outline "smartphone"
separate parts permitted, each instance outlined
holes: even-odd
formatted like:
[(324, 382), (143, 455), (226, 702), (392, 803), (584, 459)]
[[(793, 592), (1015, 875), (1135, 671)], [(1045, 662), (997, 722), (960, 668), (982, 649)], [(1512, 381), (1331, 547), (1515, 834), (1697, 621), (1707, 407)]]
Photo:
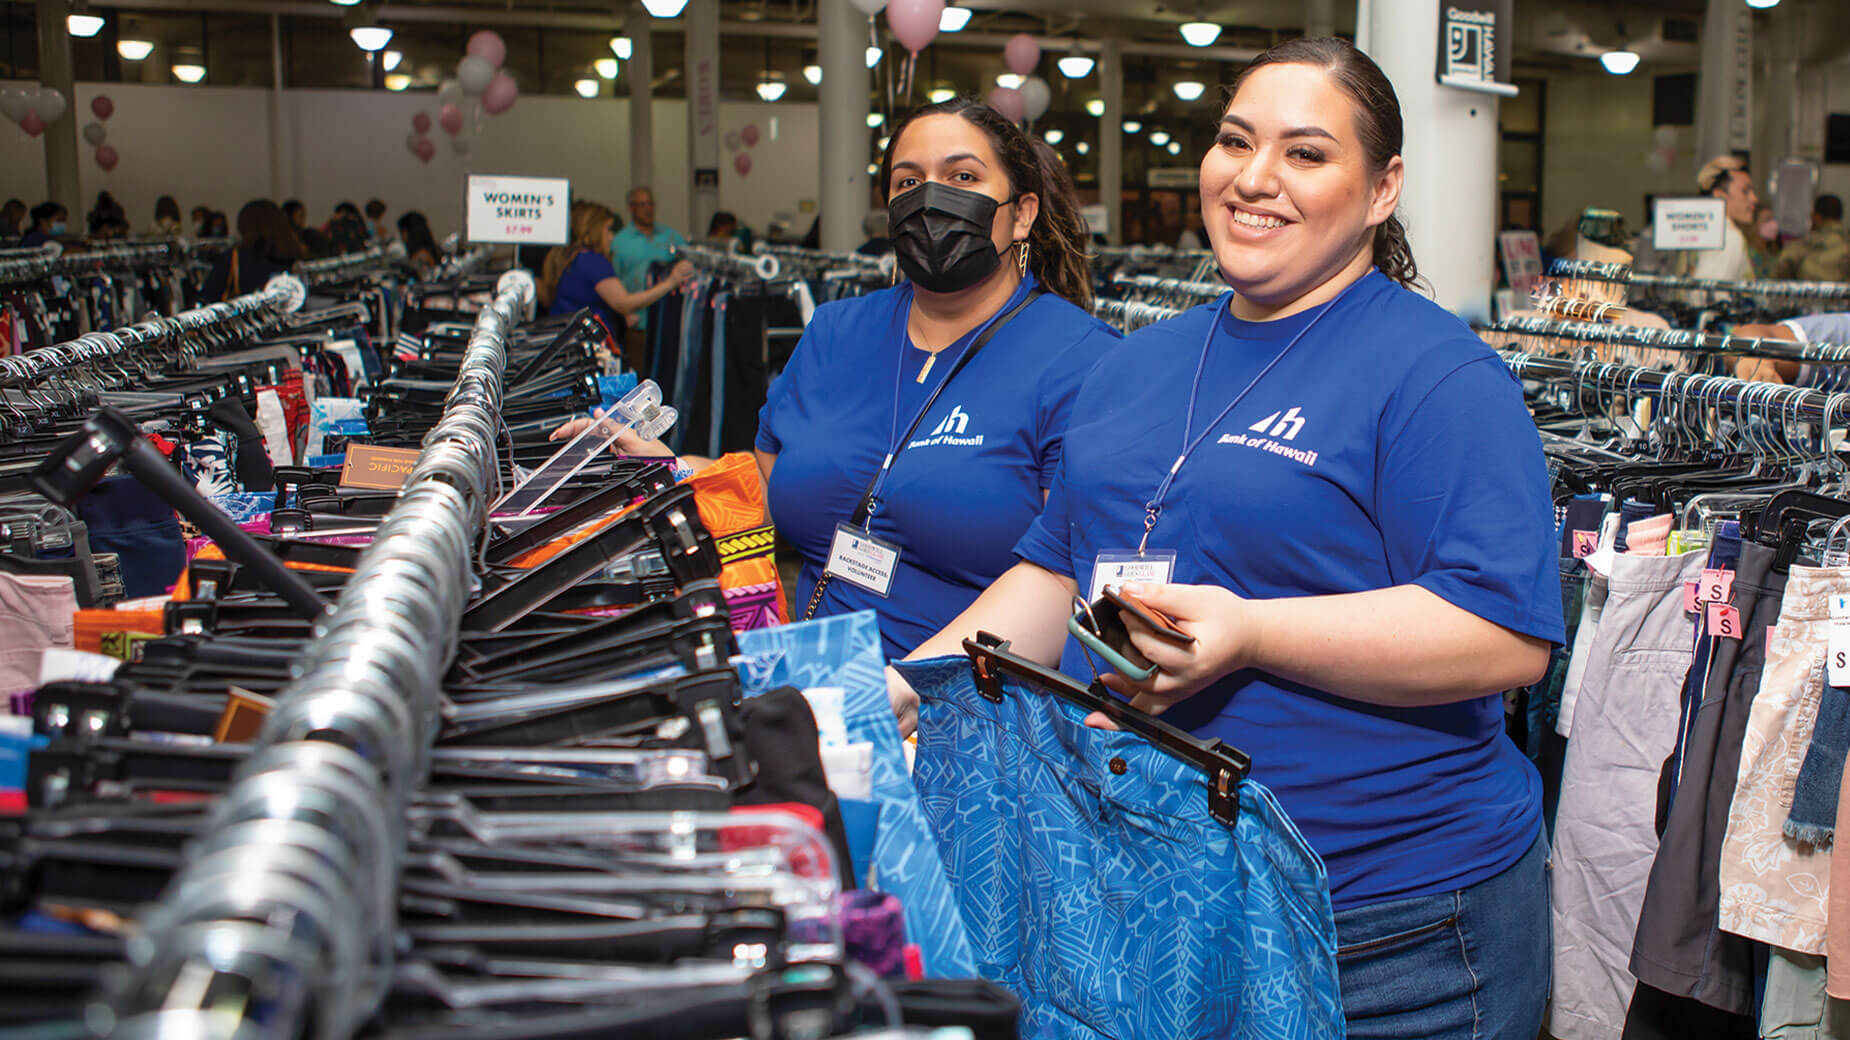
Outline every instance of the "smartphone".
[[(1178, 645), (1192, 645), (1195, 641), (1194, 637), (1181, 629), (1173, 618), (1129, 594), (1107, 585), (1102, 588), (1101, 600), (1115, 604), (1119, 609), (1136, 617), (1150, 627), (1158, 636)], [(1094, 612), (1099, 609), (1095, 603)]]

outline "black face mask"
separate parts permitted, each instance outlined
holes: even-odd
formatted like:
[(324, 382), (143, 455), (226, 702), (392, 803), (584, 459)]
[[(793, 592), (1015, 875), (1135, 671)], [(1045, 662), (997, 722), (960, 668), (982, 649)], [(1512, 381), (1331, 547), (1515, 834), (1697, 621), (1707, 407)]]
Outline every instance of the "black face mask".
[(999, 202), (987, 194), (928, 181), (889, 201), (891, 236), (898, 264), (904, 275), (922, 289), (938, 293), (952, 293), (971, 288), (987, 278), (1000, 267), (1000, 256), (990, 236)]

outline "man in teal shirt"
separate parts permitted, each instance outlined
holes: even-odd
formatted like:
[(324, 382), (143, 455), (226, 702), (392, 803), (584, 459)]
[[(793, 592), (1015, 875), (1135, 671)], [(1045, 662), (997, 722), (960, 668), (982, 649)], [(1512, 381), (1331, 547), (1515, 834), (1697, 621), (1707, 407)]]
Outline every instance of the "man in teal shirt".
[[(675, 249), (688, 243), (679, 232), (655, 222), (655, 200), (651, 187), (639, 186), (629, 192), (627, 203), (633, 221), (615, 235), (611, 249), (612, 261), (619, 279), (633, 292), (649, 288), (648, 267), (653, 262), (673, 263)], [(644, 349), (642, 330), (646, 329), (646, 311), (637, 313), (629, 324), (629, 353), (640, 366)]]

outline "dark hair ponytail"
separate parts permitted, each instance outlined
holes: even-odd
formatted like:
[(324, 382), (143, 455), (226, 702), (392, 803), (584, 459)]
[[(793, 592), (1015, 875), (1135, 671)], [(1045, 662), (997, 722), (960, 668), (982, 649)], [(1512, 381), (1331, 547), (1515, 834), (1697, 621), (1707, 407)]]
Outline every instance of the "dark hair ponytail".
[[(914, 110), (892, 134), (881, 163), (881, 198), (888, 198), (893, 153), (906, 128), (917, 118), (940, 114), (955, 114), (985, 132), (1001, 163), (1015, 195), (1035, 194), (1040, 206), (1028, 237), (1030, 271), (1050, 291), (1089, 312), (1092, 306), (1093, 292), (1087, 231), (1072, 178), (1058, 153), (986, 104), (972, 98), (962, 97)], [(1014, 262), (1011, 254), (1003, 262)]]
[[(1401, 108), (1391, 83), (1373, 60), (1345, 39), (1326, 37), (1294, 39), (1270, 48), (1260, 54), (1236, 76), (1227, 94), (1230, 103), (1242, 83), (1256, 70), (1267, 65), (1298, 64), (1321, 68), (1351, 102), (1354, 121), (1371, 173), (1378, 176), (1403, 148), (1404, 130)], [(1404, 225), (1392, 215), (1374, 231), (1373, 260), (1382, 273), (1408, 289), (1418, 288), (1421, 282)]]

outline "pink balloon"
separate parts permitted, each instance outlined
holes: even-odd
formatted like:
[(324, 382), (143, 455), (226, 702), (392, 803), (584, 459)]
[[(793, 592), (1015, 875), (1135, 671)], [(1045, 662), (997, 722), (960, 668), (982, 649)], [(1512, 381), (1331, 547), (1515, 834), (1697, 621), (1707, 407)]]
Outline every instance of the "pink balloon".
[(100, 167), (106, 171), (112, 171), (119, 161), (118, 151), (108, 143), (97, 147), (94, 156), (95, 160)]
[(108, 96), (100, 95), (93, 99), (90, 106), (94, 115), (100, 120), (106, 121), (112, 116), (115, 109), (113, 102)]
[(1034, 39), (1026, 33), (1017, 33), (1009, 38), (1005, 46), (1004, 53), (1006, 64), (1013, 73), (1024, 78), (1032, 74), (1041, 56), (1041, 49)]
[(753, 164), (749, 154), (739, 153), (734, 160), (734, 167), (739, 176), (743, 177), (749, 174)]
[(1008, 87), (995, 87), (988, 96), (988, 105), (1012, 122), (1021, 122), (1025, 117), (1026, 101), (1019, 89)]
[(453, 103), (445, 103), (440, 110), (438, 120), (445, 132), (452, 136), (456, 135), (461, 132), (464, 124), (464, 115), (460, 107)]
[(889, 0), (886, 10), (887, 21), (894, 34), (910, 53), (916, 54), (929, 45), (938, 33), (940, 21), (946, 0)]
[(20, 127), (32, 137), (37, 137), (45, 130), (45, 124), (35, 110), (26, 114), (19, 122)]
[(428, 163), (435, 156), (436, 150), (434, 143), (428, 138), (420, 137), (416, 142), (415, 153), (421, 161)]
[(432, 123), (430, 116), (426, 113), (422, 112), (417, 112), (412, 119), (412, 124), (415, 132), (420, 135), (426, 134), (430, 131)]
[(749, 124), (740, 131), (740, 139), (747, 148), (755, 146), (759, 139), (759, 131), (755, 124)]
[(466, 54), (483, 58), (498, 69), (505, 63), (507, 49), (504, 40), (495, 32), (488, 30), (481, 30), (471, 35), (466, 46)]
[(512, 107), (519, 95), (519, 90), (514, 80), (504, 72), (499, 72), (482, 93), (481, 102), (484, 111), (491, 115), (499, 115)]

